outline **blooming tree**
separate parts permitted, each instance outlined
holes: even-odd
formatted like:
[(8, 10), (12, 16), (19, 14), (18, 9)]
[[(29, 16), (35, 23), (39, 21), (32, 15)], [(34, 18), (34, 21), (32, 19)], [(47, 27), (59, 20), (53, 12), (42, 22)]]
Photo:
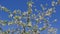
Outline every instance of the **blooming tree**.
[[(6, 7), (0, 5), (0, 10), (2, 10), (8, 13), (9, 15), (8, 16), (11, 19), (10, 21), (7, 21), (7, 20), (0, 20), (0, 23), (2, 26), (5, 26), (6, 25), (10, 26), (10, 25), (16, 24), (17, 25), (17, 28), (16, 29), (10, 30), (9, 28), (7, 31), (2, 31), (2, 28), (0, 27), (0, 34), (40, 34), (41, 32), (45, 30), (48, 29), (48, 34), (53, 33), (53, 34), (56, 34), (57, 29), (56, 28), (50, 27), (50, 24), (49, 23), (51, 22), (49, 20), (52, 14), (56, 12), (55, 7), (58, 4), (58, 2), (52, 1), (52, 7), (51, 8), (49, 8), (46, 10), (46, 8), (43, 6), (43, 4), (40, 5), (43, 11), (39, 11), (40, 10), (34, 9), (35, 11), (32, 10), (32, 7), (33, 7), (34, 2), (32, 2), (32, 0), (30, 0), (29, 2), (27, 2), (27, 5), (28, 5), (28, 10), (24, 12), (21, 11), (19, 8), (18, 10), (15, 10), (11, 12), (9, 9), (7, 9)], [(42, 24), (43, 23), (43, 26), (42, 27), (39, 27), (39, 25), (38, 24)], [(53, 23), (57, 21), (57, 19), (53, 20)], [(38, 14), (34, 13), (32, 13), (36, 11)], [(19, 29), (19, 25), (22, 29)], [(26, 29), (28, 29), (27, 32)], [(45, 18), (46, 16), (47, 18)], [(33, 25), (33, 23), (35, 24)], [(47, 4), (46, 4), (47, 7)], [(44, 12), (44, 11), (46, 11)], [(34, 22), (35, 22), (35, 23)]]

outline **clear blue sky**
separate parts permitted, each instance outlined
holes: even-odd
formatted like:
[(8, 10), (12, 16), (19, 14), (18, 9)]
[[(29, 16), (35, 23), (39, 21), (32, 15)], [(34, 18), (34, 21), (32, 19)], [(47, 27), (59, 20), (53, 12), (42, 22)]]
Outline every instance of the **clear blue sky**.
[[(4, 6), (11, 10), (12, 11), (16, 9), (19, 9), (23, 11), (26, 11), (28, 7), (27, 8), (27, 4), (28, 0), (0, 0), (0, 5)], [(56, 18), (59, 20), (55, 23), (52, 23), (52, 27), (54, 27), (58, 29), (57, 34), (60, 34), (60, 5), (56, 5), (55, 8), (56, 8), (56, 12), (54, 16), (54, 13), (51, 18), (51, 21)], [(49, 6), (46, 7), (49, 8), (51, 7), (51, 0), (33, 0), (35, 6), (38, 6), (36, 8), (39, 10), (41, 10), (40, 5), (41, 4), (45, 5), (47, 2)], [(3, 20), (9, 20), (8, 16), (7, 18), (8, 14), (5, 12), (1, 12), (1, 9), (0, 11), (0, 19)], [(2, 28), (7, 29), (8, 29), (8, 26), (6, 26)], [(53, 0), (56, 1), (58, 0)]]

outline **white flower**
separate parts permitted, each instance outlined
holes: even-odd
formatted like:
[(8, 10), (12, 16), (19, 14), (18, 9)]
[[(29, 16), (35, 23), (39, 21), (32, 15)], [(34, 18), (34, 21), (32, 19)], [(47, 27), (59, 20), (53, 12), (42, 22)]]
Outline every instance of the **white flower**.
[(23, 15), (29, 14), (28, 13), (28, 12), (24, 12)]
[(55, 1), (52, 1), (52, 6), (55, 6)]
[(37, 11), (36, 7), (35, 10), (36, 11)]
[(57, 19), (56, 19), (52, 22), (55, 23), (57, 22)]
[(20, 19), (23, 17), (19, 16), (19, 20)]
[(42, 23), (41, 21), (40, 24)]
[(32, 7), (32, 3), (34, 2), (29, 2), (28, 5), (30, 7)]
[(28, 25), (30, 28), (32, 26), (31, 22), (29, 22)]
[(42, 7), (42, 10), (46, 10), (46, 8), (42, 5), (44, 4), (39, 5)]
[(38, 19), (37, 17), (36, 21), (40, 20)]
[(1, 7), (3, 9), (6, 7)]
[(42, 20), (44, 18), (41, 16), (39, 16), (39, 19)]
[(48, 29), (48, 32), (51, 33), (56, 34), (57, 29), (52, 27)]
[(14, 24), (13, 23), (13, 22), (9, 22), (8, 25)]
[(46, 12), (46, 16), (47, 16), (51, 15), (52, 11), (52, 8), (48, 9)]
[(30, 2), (29, 5), (30, 6), (32, 7), (32, 4)]
[(12, 15), (14, 14), (10, 14), (10, 17), (14, 16)]
[(48, 10), (48, 11), (52, 11), (54, 9), (51, 8), (49, 9)]
[(19, 22), (22, 23), (22, 21)]
[(58, 19), (53, 20), (56, 22), (57, 20)]
[(16, 14), (16, 10), (14, 10), (13, 13)]

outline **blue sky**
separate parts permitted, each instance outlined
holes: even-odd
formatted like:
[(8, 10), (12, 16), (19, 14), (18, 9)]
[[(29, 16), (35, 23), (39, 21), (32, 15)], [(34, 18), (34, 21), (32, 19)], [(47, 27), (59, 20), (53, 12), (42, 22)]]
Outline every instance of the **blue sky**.
[[(7, 7), (8, 9), (12, 11), (16, 9), (19, 9), (23, 11), (27, 11), (28, 7), (27, 4), (28, 0), (0, 0), (0, 5)], [(52, 20), (57, 18), (59, 20), (55, 23), (52, 23), (52, 27), (57, 28), (58, 29), (57, 34), (59, 34), (60, 32), (60, 5), (59, 4), (55, 6), (56, 10), (56, 13), (53, 14), (51, 18), (51, 22)], [(38, 6), (36, 7), (37, 9), (42, 11), (41, 6), (40, 8), (40, 4), (46, 5), (44, 4), (48, 3), (47, 9), (48, 8), (52, 7), (51, 4), (51, 0), (31, 0), (34, 2), (33, 6)], [(9, 15), (5, 12), (2, 12), (0, 9), (0, 19), (3, 20), (9, 20), (9, 18), (7, 16)], [(2, 28), (8, 29), (8, 26), (6, 26)], [(58, 0), (53, 0), (56, 1)], [(34, 9), (34, 8), (33, 7), (33, 9)]]

